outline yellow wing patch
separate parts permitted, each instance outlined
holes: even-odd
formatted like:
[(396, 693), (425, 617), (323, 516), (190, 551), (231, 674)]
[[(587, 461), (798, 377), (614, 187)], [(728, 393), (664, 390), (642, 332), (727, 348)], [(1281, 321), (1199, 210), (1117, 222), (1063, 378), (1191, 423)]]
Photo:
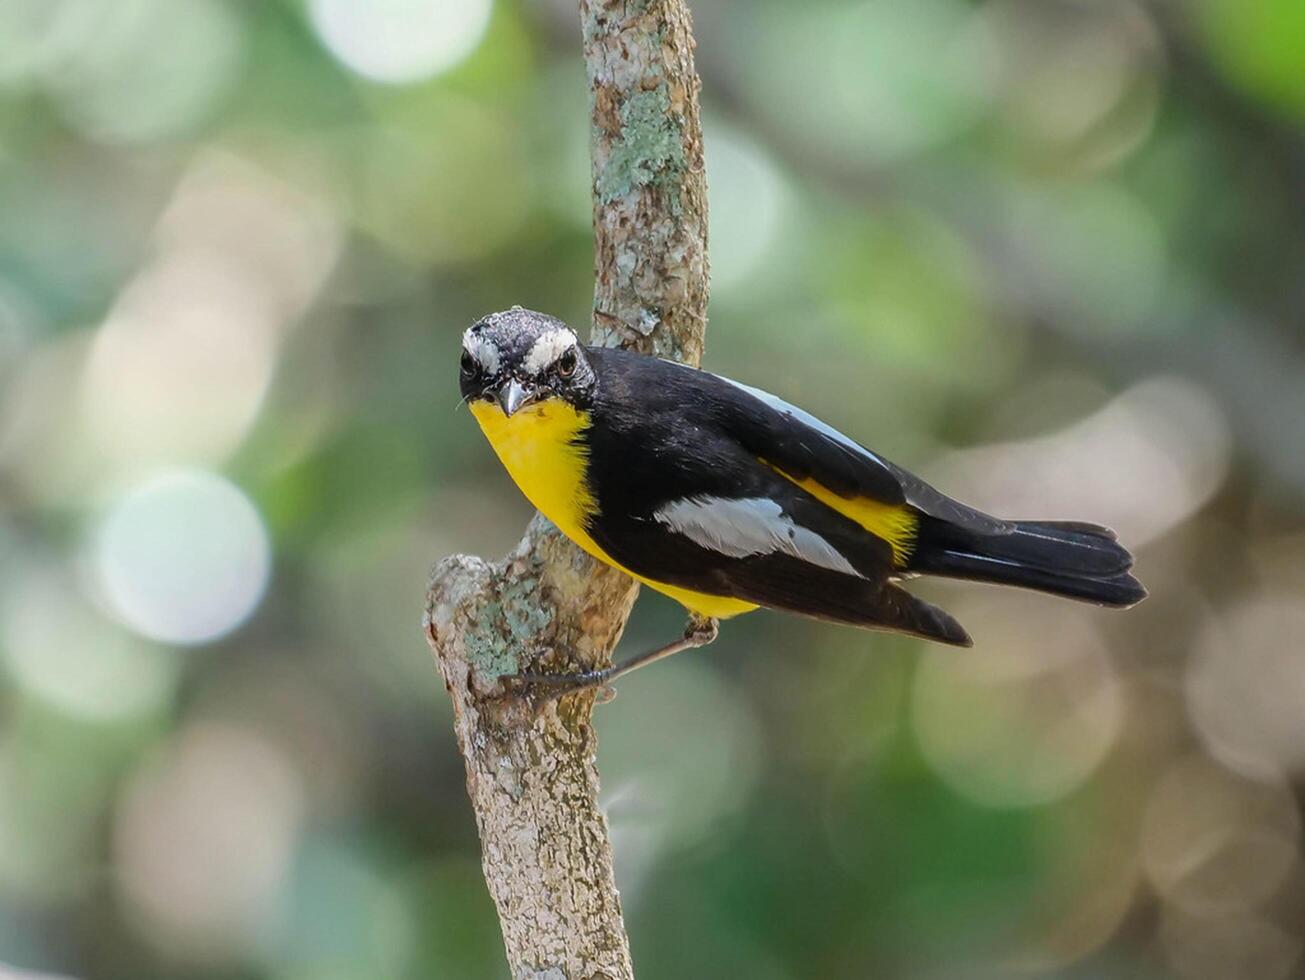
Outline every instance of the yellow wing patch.
[(716, 618), (726, 618), (758, 608), (755, 604), (732, 598), (706, 594), (651, 580), (636, 574), (611, 558), (587, 533), (586, 523), (599, 510), (586, 482), (587, 454), (576, 438), (589, 424), (589, 418), (560, 399), (550, 399), (527, 406), (508, 419), (496, 404), (479, 400), (471, 402), (469, 407), (502, 464), (530, 502), (588, 554), (677, 601), (693, 612)]
[(916, 515), (903, 505), (887, 504), (868, 498), (860, 497), (848, 498), (840, 496), (811, 478), (800, 480), (763, 459), (761, 461), (832, 509), (855, 522), (870, 533), (887, 542), (891, 547), (895, 563), (899, 568), (905, 566), (913, 551), (918, 523)]

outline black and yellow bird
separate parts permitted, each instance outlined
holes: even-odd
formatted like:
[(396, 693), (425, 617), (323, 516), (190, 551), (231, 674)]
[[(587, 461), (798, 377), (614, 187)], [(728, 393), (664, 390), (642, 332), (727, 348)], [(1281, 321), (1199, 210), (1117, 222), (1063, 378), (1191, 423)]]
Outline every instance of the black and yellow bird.
[(623, 663), (587, 674), (516, 674), (516, 680), (566, 690), (600, 686), (648, 662), (715, 639), (718, 621), (763, 606), (853, 626), (904, 633), (959, 646), (971, 646), (970, 636), (950, 614), (904, 590), (898, 582), (920, 573), (1018, 586), (1113, 607), (1131, 606), (1147, 594), (1129, 571), (1133, 559), (1108, 528), (1078, 522), (1001, 520), (959, 503), (807, 413), (766, 392), (667, 360), (617, 350), (582, 346), (563, 321), (518, 307), (482, 318), (463, 334), (461, 392), (499, 459), (531, 503), (586, 552), (683, 604), (691, 614), (683, 638)]

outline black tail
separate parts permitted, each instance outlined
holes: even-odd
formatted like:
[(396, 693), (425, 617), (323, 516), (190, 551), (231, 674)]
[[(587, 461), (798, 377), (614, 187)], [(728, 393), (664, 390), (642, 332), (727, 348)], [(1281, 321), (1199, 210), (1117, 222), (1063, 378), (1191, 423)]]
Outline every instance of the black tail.
[(978, 534), (930, 517), (923, 517), (908, 570), (956, 578), (1017, 586), (1107, 606), (1124, 607), (1135, 604), (1148, 595), (1143, 585), (1129, 573), (1134, 559), (1107, 527), (1075, 522), (1016, 522), (1008, 533)]

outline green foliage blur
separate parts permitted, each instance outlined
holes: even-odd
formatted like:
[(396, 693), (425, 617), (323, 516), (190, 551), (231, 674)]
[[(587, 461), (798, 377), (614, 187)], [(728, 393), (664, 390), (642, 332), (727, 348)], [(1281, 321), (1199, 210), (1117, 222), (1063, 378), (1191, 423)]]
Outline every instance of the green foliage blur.
[[(1151, 599), (1125, 614), (971, 585), (920, 584), (967, 624), (978, 648), (961, 652), (759, 612), (727, 625), (718, 644), (631, 677), (598, 716), (601, 767), (635, 963), (646, 980), (1063, 977), (1281, 980), (1305, 975), (1305, 867), (1301, 857), (1305, 753), (1305, 7), (1300, 0), (703, 0), (695, 5), (711, 193), (713, 294), (706, 366), (792, 399), (961, 498), (1009, 516), (1107, 522), (1135, 549)], [(445, 696), (418, 627), (429, 566), (453, 550), (499, 556), (516, 541), (530, 513), (457, 400), (458, 336), (477, 315), (519, 303), (586, 325), (592, 289), (586, 92), (575, 6), (567, 0), (5, 0), (0, 5), (0, 959), (3, 978), (314, 980), (506, 977)], [(627, 654), (672, 635), (682, 612), (646, 590), (623, 642)]]

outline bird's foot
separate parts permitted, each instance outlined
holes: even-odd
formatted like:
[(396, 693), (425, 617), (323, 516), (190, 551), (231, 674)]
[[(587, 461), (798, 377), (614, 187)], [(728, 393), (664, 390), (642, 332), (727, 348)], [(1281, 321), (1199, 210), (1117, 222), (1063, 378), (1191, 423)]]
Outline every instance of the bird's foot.
[(535, 699), (551, 700), (568, 694), (594, 689), (598, 691), (597, 703), (605, 703), (616, 697), (611, 682), (641, 667), (683, 650), (704, 646), (715, 640), (719, 632), (717, 620), (694, 615), (688, 622), (681, 638), (618, 664), (599, 670), (572, 673), (548, 674), (525, 672), (500, 676), (500, 681), (508, 695), (526, 696)]
[(690, 649), (708, 645), (714, 642), (719, 634), (719, 620), (712, 618), (699, 617), (695, 615), (689, 619), (684, 631), (684, 640)]
[(582, 672), (555, 674), (546, 674), (529, 672), (501, 675), (498, 679), (509, 695), (527, 696), (544, 700), (553, 700), (568, 694), (597, 689), (596, 703), (607, 703), (617, 695), (615, 689), (606, 684), (611, 673), (610, 669)]

